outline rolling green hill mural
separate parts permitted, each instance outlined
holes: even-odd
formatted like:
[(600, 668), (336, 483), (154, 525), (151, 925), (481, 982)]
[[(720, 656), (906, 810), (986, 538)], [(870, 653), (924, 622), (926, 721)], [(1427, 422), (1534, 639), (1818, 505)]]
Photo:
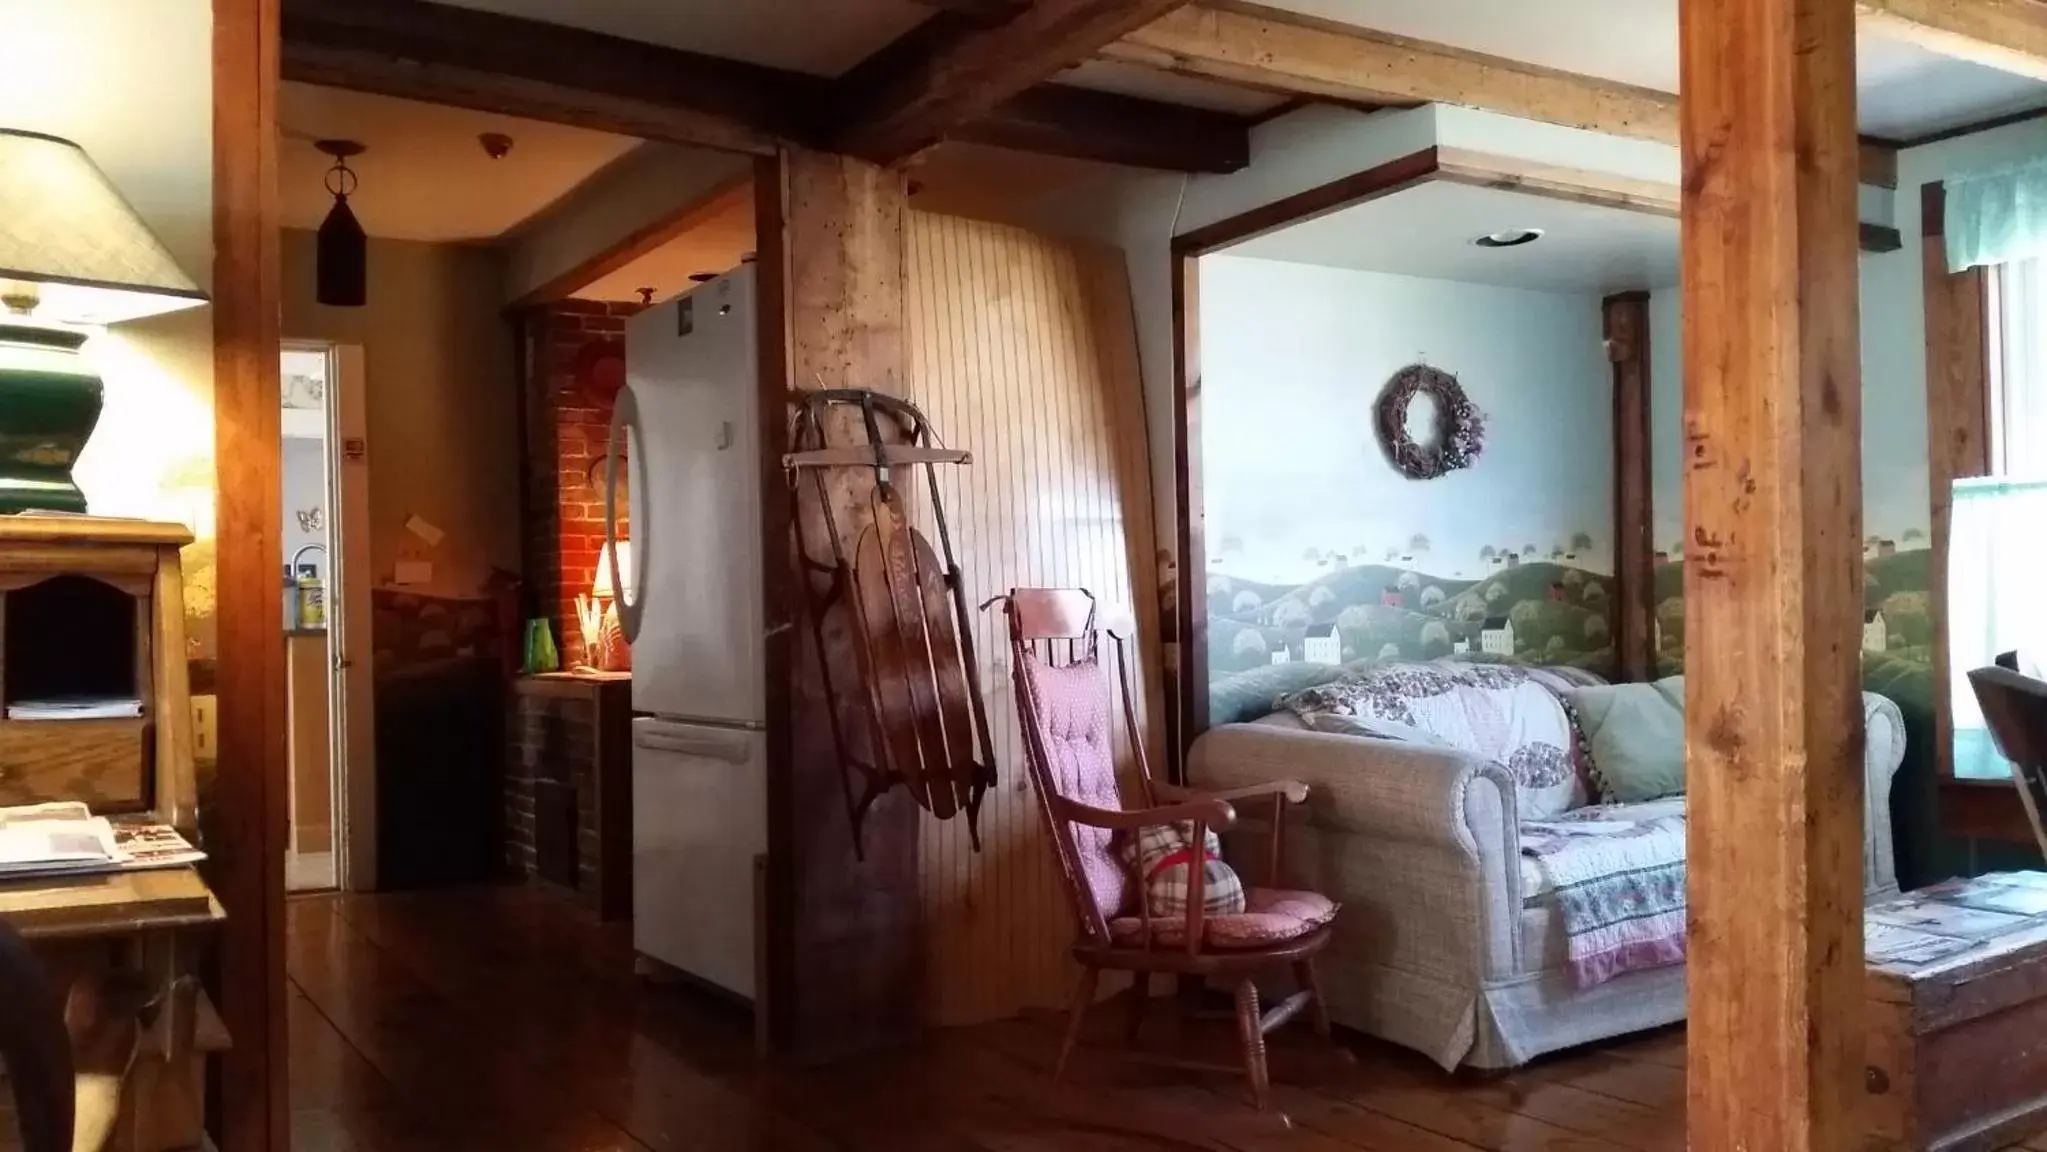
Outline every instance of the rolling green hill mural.
[(1210, 676), (1218, 678), (1279, 662), (1342, 663), (1371, 659), (1434, 659), (1448, 656), (1576, 666), (1604, 672), (1611, 664), (1611, 577), (1564, 562), (1521, 563), (1518, 553), (1502, 552), (1493, 573), (1479, 578), (1434, 576), (1418, 567), (1376, 564), (1340, 567), (1306, 583), (1290, 587), (1233, 579), (1220, 570), (1209, 574)]

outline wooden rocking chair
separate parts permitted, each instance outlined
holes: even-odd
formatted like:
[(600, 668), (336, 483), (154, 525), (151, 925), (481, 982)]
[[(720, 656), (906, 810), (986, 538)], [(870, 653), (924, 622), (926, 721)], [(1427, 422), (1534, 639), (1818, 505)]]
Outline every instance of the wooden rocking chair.
[[(1104, 970), (1129, 971), (1137, 976), (1129, 1004), (1129, 1041), (1139, 1040), (1150, 973), (1172, 973), (1186, 981), (1216, 978), (1233, 986), (1245, 1073), (1257, 1108), (1268, 1108), (1270, 1093), (1264, 1037), (1306, 1009), (1320, 1035), (1329, 1037), (1330, 1023), (1312, 959), (1327, 943), (1336, 905), (1318, 894), (1247, 885), (1245, 913), (1205, 915), (1204, 876), (1198, 861), (1188, 868), (1185, 917), (1153, 917), (1147, 886), (1135, 862), (1119, 861), (1120, 838), (1169, 824), (1192, 825), (1188, 844), (1203, 845), (1208, 830), (1228, 830), (1237, 819), (1231, 801), (1269, 800), (1272, 833), (1267, 884), (1276, 884), (1282, 853), (1285, 808), (1306, 801), (1307, 786), (1290, 780), (1211, 794), (1184, 789), (1153, 779), (1138, 733), (1126, 639), (1113, 633), (1125, 718), (1138, 770), (1135, 809), (1124, 806), (1112, 749), (1110, 688), (1103, 674), (1094, 598), (1078, 589), (1013, 589), (1003, 601), (1010, 631), (1014, 682), (1030, 771), (1079, 929), (1072, 955), (1083, 966), (1052, 1080), (1060, 1082)], [(1263, 1012), (1254, 978), (1278, 967), (1290, 967), (1299, 990)], [(1234, 1073), (1237, 1068), (1175, 1060), (1174, 1065)]]

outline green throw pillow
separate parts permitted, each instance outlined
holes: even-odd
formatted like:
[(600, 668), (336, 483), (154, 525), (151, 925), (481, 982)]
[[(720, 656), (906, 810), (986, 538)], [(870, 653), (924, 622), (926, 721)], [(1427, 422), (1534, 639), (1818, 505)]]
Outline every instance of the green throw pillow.
[(1684, 793), (1684, 752), (1683, 677), (1677, 676), (1646, 684), (1636, 683), (1579, 688), (1566, 692), (1566, 700), (1577, 717), (1589, 753), (1594, 779), (1604, 802), (1640, 802)]

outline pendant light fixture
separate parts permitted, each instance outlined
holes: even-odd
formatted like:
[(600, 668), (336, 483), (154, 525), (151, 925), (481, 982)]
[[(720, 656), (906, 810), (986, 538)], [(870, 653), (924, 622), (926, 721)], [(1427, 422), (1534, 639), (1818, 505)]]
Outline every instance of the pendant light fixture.
[(365, 145), (351, 140), (325, 139), (316, 142), (315, 147), (335, 160), (325, 177), (325, 186), (336, 201), (318, 231), (316, 250), (316, 299), (322, 306), (361, 307), (366, 303), (367, 273), (367, 237), (347, 202), (359, 183), (358, 175), (347, 165), (350, 158), (365, 152)]

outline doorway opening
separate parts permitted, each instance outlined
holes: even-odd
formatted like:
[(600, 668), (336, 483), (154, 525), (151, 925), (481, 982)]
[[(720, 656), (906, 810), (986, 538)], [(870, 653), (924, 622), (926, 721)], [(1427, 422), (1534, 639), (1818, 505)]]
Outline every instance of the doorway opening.
[(362, 423), (361, 349), (340, 344), (291, 342), (282, 351), (280, 412), (282, 507), (280, 582), (286, 673), (289, 830), (285, 864), (288, 891), (307, 891), (357, 886), (365, 860), (351, 849), (359, 842), (374, 845), (373, 791), (351, 786), (370, 782), (367, 694), (354, 655), (367, 643), (367, 602), (361, 590), (368, 573), (362, 555), (367, 480)]

